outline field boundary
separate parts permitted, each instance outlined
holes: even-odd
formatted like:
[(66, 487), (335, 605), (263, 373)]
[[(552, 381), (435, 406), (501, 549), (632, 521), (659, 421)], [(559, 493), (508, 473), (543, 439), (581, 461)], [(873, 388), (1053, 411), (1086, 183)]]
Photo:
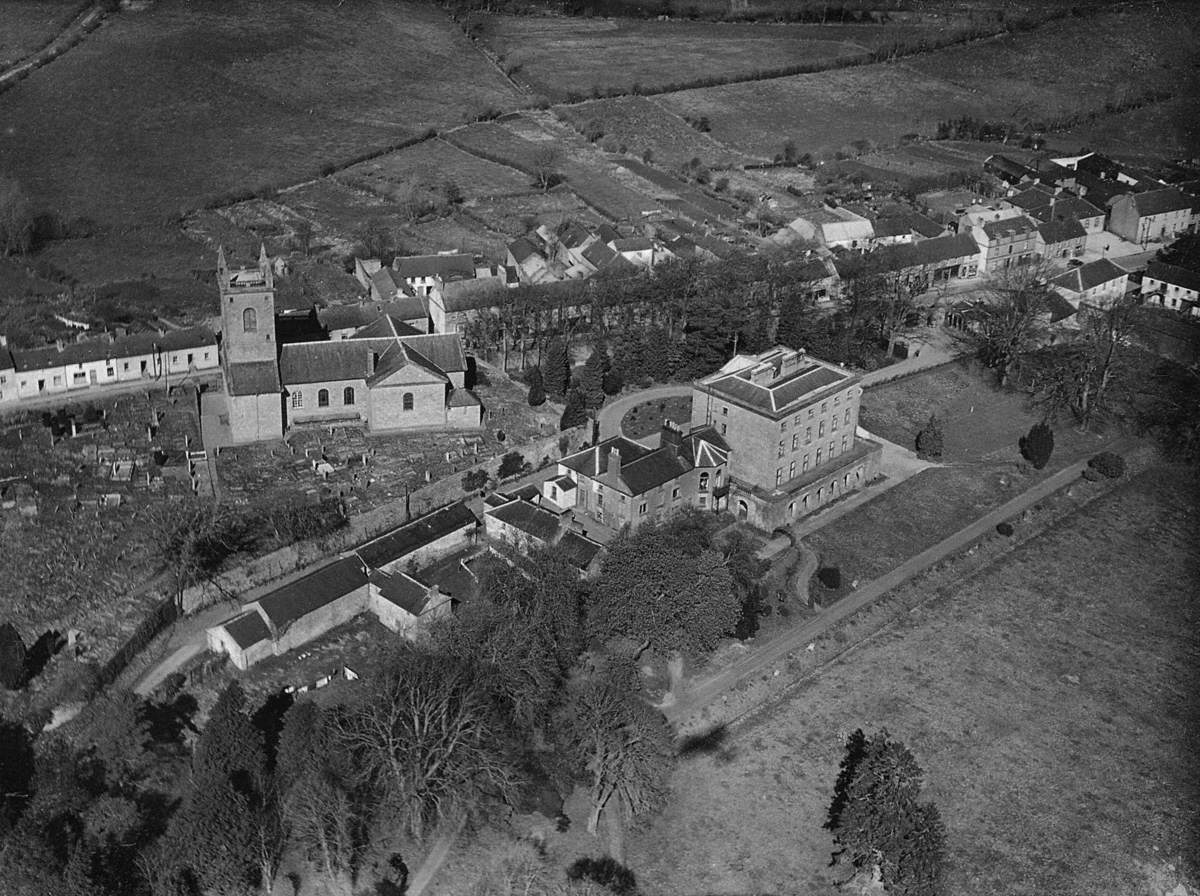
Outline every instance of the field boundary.
[(61, 29), (38, 48), (15, 62), (0, 74), (0, 93), (10, 89), (38, 69), (58, 58), (80, 43), (89, 34), (101, 25), (107, 14), (104, 9), (89, 0), (85, 0)]
[[(905, 561), (886, 574), (868, 582), (832, 606), (829, 611), (795, 628), (748, 654), (734, 663), (705, 680), (697, 680), (690, 683), (693, 692), (701, 691), (695, 704), (687, 707), (687, 698), (683, 701), (685, 713), (679, 713), (680, 705), (664, 707), (667, 718), (682, 731), (692, 727), (699, 713), (706, 717), (718, 698), (728, 699), (728, 694), (771, 667), (788, 666), (791, 655), (805, 649), (805, 642), (813, 644), (836, 627), (878, 604), (897, 588), (923, 576), (948, 558), (956, 558), (976, 547), (998, 523), (1003, 522), (1079, 481), (1087, 463), (1087, 458), (1073, 463), (933, 545)], [(1130, 443), (1125, 439), (1118, 439), (1107, 446), (1108, 450), (1127, 450)], [(734, 714), (734, 719), (751, 711), (751, 707)], [(1106, 494), (1112, 486), (1097, 491)]]

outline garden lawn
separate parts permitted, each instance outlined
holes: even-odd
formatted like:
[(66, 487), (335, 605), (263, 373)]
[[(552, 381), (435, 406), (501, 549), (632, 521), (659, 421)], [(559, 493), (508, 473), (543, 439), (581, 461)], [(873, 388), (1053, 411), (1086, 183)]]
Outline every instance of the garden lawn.
[(664, 419), (686, 426), (691, 419), (692, 401), (691, 396), (678, 396), (662, 399), (657, 399), (637, 405), (626, 412), (621, 421), (621, 432), (628, 438), (637, 440), (661, 431)]
[(1195, 598), (1194, 509), (1199, 496), (1195, 475), (1177, 469), (1149, 471), (1026, 544), (826, 668), (755, 721), (735, 731), (718, 752), (685, 760), (675, 772), (667, 810), (629, 840), (628, 861), (646, 894), (775, 892), (829, 894), (831, 838), (822, 828), (848, 732), (886, 728), (910, 747), (926, 773), (925, 797), (937, 803), (947, 828), (948, 893), (1116, 896), (1148, 891), (1147, 877), (1172, 861), (1196, 882), (1197, 783), (1200, 767), (1192, 742), (1200, 717), (1194, 697), (1199, 644)]

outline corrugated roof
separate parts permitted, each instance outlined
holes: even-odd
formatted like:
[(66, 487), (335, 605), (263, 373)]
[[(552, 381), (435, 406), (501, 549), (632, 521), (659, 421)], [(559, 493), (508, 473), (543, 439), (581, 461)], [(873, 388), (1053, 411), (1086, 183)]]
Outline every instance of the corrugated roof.
[(420, 548), (463, 528), (476, 526), (479, 522), (464, 502), (460, 501), (434, 511), (421, 518), (399, 527), (357, 548), (356, 553), (369, 567), (377, 569), (404, 557)]
[(486, 514), (533, 537), (545, 542), (552, 541), (558, 533), (559, 521), (557, 516), (526, 501), (518, 499), (501, 506), (486, 510)]
[(238, 616), (224, 624), (224, 628), (243, 651), (256, 644), (271, 638), (270, 630), (257, 610), (252, 610)]
[(22, 372), (64, 365), (74, 365), (104, 360), (207, 347), (216, 349), (216, 337), (208, 327), (195, 327), (176, 330), (138, 333), (123, 337), (87, 339), (79, 342), (65, 343), (61, 351), (55, 345), (26, 349), (10, 348), (15, 371)]
[(341, 598), (367, 583), (367, 573), (357, 557), (346, 557), (338, 560), (281, 587), (259, 599), (258, 604), (276, 631), (281, 633), (293, 622)]

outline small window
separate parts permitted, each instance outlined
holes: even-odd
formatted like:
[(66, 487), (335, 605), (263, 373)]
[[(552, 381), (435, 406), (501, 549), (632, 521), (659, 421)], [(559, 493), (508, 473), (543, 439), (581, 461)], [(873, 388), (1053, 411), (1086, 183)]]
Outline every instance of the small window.
[(788, 427), (786, 420), (780, 422), (780, 432), (786, 432)]
[(727, 426), (724, 422), (721, 425), (720, 431), (723, 436), (727, 433)]
[(410, 392), (403, 393), (402, 402), (402, 409), (405, 411), (412, 411), (414, 408), (414, 395)]
[(251, 308), (246, 308), (243, 312), (243, 331), (248, 333), (257, 331), (257, 314), (255, 309)]
[(835, 444), (832, 440), (829, 444), (829, 457), (832, 459), (835, 455)]
[(301, 390), (297, 390), (291, 394), (291, 404), (292, 408), (303, 408), (303, 394)]
[(818, 437), (823, 437), (825, 433), (825, 421), (823, 420), (819, 422), (818, 433)]
[(647, 511), (647, 505), (644, 501), (639, 506), (639, 511), (640, 515), (645, 515)]
[(698, 500), (698, 506), (702, 508), (707, 507), (707, 496), (700, 496)]
[(803, 457), (803, 462), (802, 471), (807, 472), (809, 468), (810, 462), (810, 455), (806, 454)]
[(815, 465), (820, 465), (822, 461), (822, 453), (823, 455), (822, 449), (818, 448), (816, 451), (815, 460)]
[(839, 421), (837, 417), (838, 416), (834, 416), (831, 421), (831, 430), (835, 432), (838, 430), (839, 425)]
[(845, 425), (849, 426), (851, 418), (851, 409), (848, 408), (845, 412), (844, 421)]
[(320, 389), (318, 392), (318, 407), (327, 407), (329, 404), (329, 391), (326, 389)]
[(346, 386), (343, 391), (343, 404), (349, 406), (355, 404), (355, 392), (353, 387)]
[(796, 474), (796, 461), (792, 460), (789, 465), (789, 472), (788, 470), (789, 479), (795, 478)]
[(728, 413), (728, 407), (723, 405), (722, 410), (722, 415), (727, 417)]
[(782, 483), (783, 475), (783, 468), (777, 468), (775, 479), (775, 485), (778, 486)]
[(797, 450), (799, 446), (799, 433), (792, 435), (792, 440), (791, 447), (793, 451)]
[(841, 451), (844, 453), (847, 449), (847, 445), (848, 437), (843, 435), (841, 442)]
[(812, 427), (807, 425), (805, 432), (805, 437), (806, 443), (811, 442), (812, 438)]
[(702, 472), (699, 477), (699, 483), (698, 487), (700, 491), (708, 492), (709, 486), (709, 481), (710, 477), (708, 472)]
[(128, 372), (129, 368), (129, 361), (128, 363), (127, 361), (123, 363), (123, 370)]
[(808, 419), (812, 419), (814, 415), (814, 408), (810, 407), (807, 409), (807, 413)]
[(680, 497), (680, 491), (679, 487), (672, 488), (672, 499), (675, 500)]
[(783, 457), (785, 453), (785, 442), (781, 439), (778, 444), (777, 455), (779, 457)]
[(827, 412), (827, 402), (822, 402), (821, 405), (821, 413), (823, 414)]

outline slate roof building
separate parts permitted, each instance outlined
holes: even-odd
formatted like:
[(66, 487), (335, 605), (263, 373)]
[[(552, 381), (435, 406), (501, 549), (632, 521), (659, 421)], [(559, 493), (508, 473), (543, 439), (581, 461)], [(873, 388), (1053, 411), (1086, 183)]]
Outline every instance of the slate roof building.
[(1141, 244), (1157, 241), (1170, 241), (1194, 228), (1193, 207), (1194, 200), (1174, 188), (1165, 188), (1118, 196), (1110, 202), (1109, 229), (1126, 240)]
[(768, 531), (807, 514), (870, 481), (877, 473), (882, 447), (862, 436), (858, 429), (858, 414), (862, 391), (857, 374), (788, 347), (778, 346), (755, 356), (737, 355), (719, 370), (693, 383), (692, 427), (717, 429), (728, 448), (726, 455), (729, 504), (739, 518)]
[(1069, 270), (1051, 279), (1049, 283), (1053, 291), (1066, 300), (1075, 310), (1084, 304), (1096, 307), (1108, 307), (1125, 296), (1128, 288), (1128, 271), (1107, 259), (1100, 259)]
[(1087, 231), (1079, 221), (1057, 219), (1036, 224), (1037, 235), (1035, 239), (1036, 252), (1041, 258), (1062, 261), (1081, 256), (1086, 248)]
[(652, 449), (622, 436), (613, 437), (560, 460), (557, 473), (573, 482), (575, 520), (588, 519), (617, 530), (627, 526), (633, 531), (646, 522), (666, 519), (685, 507), (718, 510), (726, 507), (726, 484), (730, 450), (727, 443), (712, 426), (702, 425), (685, 432), (672, 424), (664, 423), (658, 448)]
[(1144, 302), (1184, 313), (1194, 317), (1200, 317), (1200, 273), (1178, 266), (1155, 261), (1150, 263), (1142, 279), (1141, 292)]
[[(221, 249), (218, 259), (218, 280), (222, 321), (221, 364), (225, 379), (224, 396), (208, 396), (206, 439), (227, 445), (280, 439), (289, 427), (311, 423), (360, 425), (375, 432), (479, 428), (482, 418), (482, 405), (465, 387), (467, 364), (458, 334), (413, 333), (402, 315), (384, 313), (340, 338), (281, 343), (277, 335), (273, 271), (263, 249), (256, 268), (231, 270)], [(419, 281), (424, 274), (438, 274), (439, 263), (454, 271), (462, 256), (431, 256), (404, 270)], [(347, 311), (324, 315), (346, 324)], [(392, 296), (387, 301), (393, 309), (398, 299)], [(389, 270), (381, 268), (372, 277)]]

